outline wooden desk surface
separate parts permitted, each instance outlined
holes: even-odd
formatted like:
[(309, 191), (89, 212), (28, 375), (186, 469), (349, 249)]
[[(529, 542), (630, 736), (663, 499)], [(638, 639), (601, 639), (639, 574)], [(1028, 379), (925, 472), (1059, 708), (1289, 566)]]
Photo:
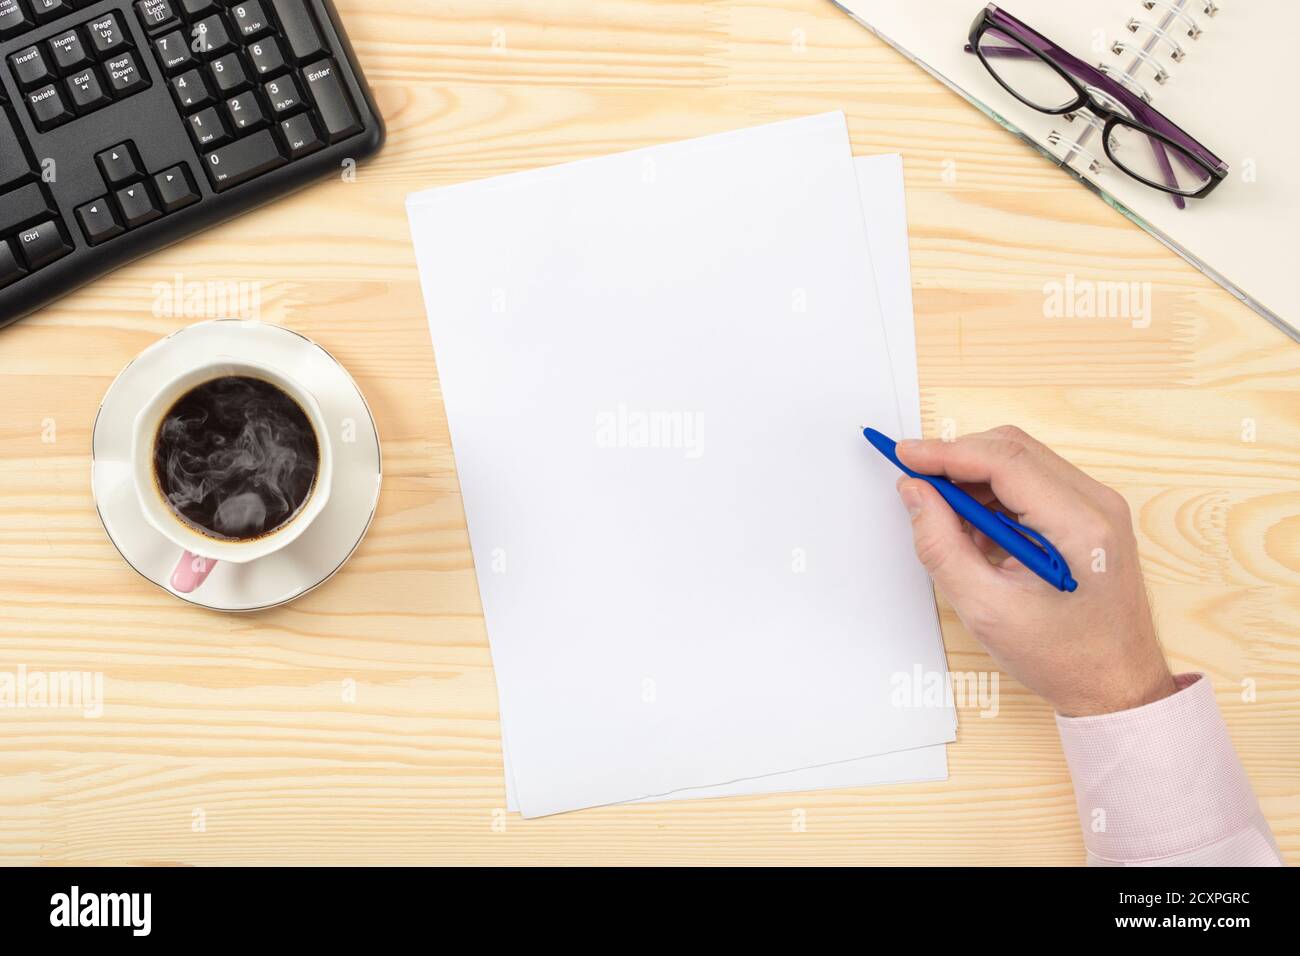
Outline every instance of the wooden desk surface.
[[(996, 720), (963, 710), (948, 783), (588, 810), (536, 821), (503, 816), (504, 794), (495, 688), (454, 466), (403, 208), (407, 192), (832, 109), (845, 110), (857, 154), (898, 151), (905, 157), (926, 433), (1018, 422), (1130, 498), (1162, 639), (1175, 666), (1209, 673), (1267, 817), (1292, 864), (1300, 853), (1300, 347), (823, 0), (340, 0), (341, 13), (390, 127), (388, 148), (353, 183), (328, 182), (128, 267), (0, 333), (0, 668), (104, 671), (106, 712), (96, 721), (62, 711), (0, 710), (0, 862), (69, 864), (670, 862), (1076, 864), (1084, 858), (1069, 783), (1049, 708), (1007, 679)], [(261, 282), (261, 317), (314, 337), (347, 365), (372, 403), (383, 439), (385, 490), (370, 534), (343, 573), (294, 605), (249, 617), (192, 609), (144, 582), (120, 560), (97, 521), (88, 483), (90, 427), (102, 393), (130, 357), (188, 320), (153, 314), (153, 285), (183, 279)], [(1119, 319), (1044, 319), (1044, 283), (1076, 279), (1153, 283), (1151, 327)], [(990, 669), (992, 664), (946, 608), (943, 631), (954, 670)]]

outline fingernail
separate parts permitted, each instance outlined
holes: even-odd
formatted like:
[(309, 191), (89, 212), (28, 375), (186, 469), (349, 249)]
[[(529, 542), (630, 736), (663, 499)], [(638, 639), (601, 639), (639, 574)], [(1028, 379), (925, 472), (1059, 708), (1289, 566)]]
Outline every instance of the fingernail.
[(919, 514), (922, 509), (922, 498), (919, 491), (914, 484), (909, 482), (900, 484), (899, 489), (900, 496), (910, 516), (915, 517)]

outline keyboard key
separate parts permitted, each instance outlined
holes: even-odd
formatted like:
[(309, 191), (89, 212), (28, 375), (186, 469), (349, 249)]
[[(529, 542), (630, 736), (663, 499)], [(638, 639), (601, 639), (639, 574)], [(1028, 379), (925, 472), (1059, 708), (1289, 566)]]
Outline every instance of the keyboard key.
[(205, 157), (204, 164), (214, 189), (219, 192), (224, 191), (285, 164), (286, 160), (280, 153), (270, 130), (261, 130), (222, 148)]
[(47, 83), (53, 79), (55, 75), (41, 47), (31, 46), (12, 54), (8, 59), (14, 74), (20, 86), (27, 89)]
[(11, 232), (25, 224), (42, 220), (57, 215), (57, 211), (49, 204), (39, 184), (30, 183), (0, 196), (0, 234)]
[(197, 146), (202, 150), (210, 147), (214, 148), (224, 143), (230, 138), (224, 122), (216, 109), (212, 107), (208, 107), (189, 117), (188, 122), (192, 136)]
[(26, 274), (26, 269), (20, 262), (12, 245), (6, 240), (0, 239), (0, 290), (11, 284)]
[(255, 93), (249, 91), (227, 101), (226, 107), (232, 123), (235, 129), (242, 132), (259, 128), (267, 121)]
[(288, 75), (277, 78), (264, 84), (263, 89), (274, 113), (280, 117), (286, 116), (298, 110), (303, 104), (303, 98), (293, 77)]
[(271, 0), (285, 37), (291, 54), (298, 61), (306, 60), (328, 52), (320, 36), (314, 17), (303, 0)]
[(83, 44), (80, 33), (73, 28), (50, 39), (48, 44), (53, 62), (57, 69), (65, 73), (75, 69), (87, 63), (90, 58)]
[(178, 165), (155, 175), (153, 180), (156, 191), (161, 201), (163, 211), (169, 214), (198, 202), (200, 197), (191, 180), (187, 168), (183, 165)]
[(239, 3), (231, 8), (238, 31), (245, 41), (253, 39), (269, 30), (271, 26), (270, 22), (259, 0), (247, 0), (247, 2)]
[(129, 45), (127, 34), (122, 30), (114, 13), (110, 12), (86, 25), (90, 38), (92, 47), (101, 58), (123, 49)]
[(66, 105), (57, 88), (52, 85), (48, 85), (28, 94), (27, 100), (37, 127), (43, 131), (51, 129), (73, 118), (73, 114)]
[(35, 171), (32, 166), (17, 129), (7, 110), (0, 105), (0, 191), (4, 190)]
[(324, 147), (309, 114), (303, 113), (280, 122), (280, 130), (289, 149), (291, 159), (297, 159), (315, 152)]
[(154, 48), (166, 74), (170, 76), (192, 67), (197, 62), (184, 35), (178, 30), (167, 34), (154, 40)]
[(223, 19), (219, 14), (213, 14), (195, 24), (191, 30), (191, 49), (207, 57), (213, 57), (221, 54), (233, 46)]
[(248, 85), (248, 79), (238, 52), (231, 52), (220, 57), (212, 62), (208, 68), (213, 82), (213, 87), (219, 97), (228, 96), (242, 89)]
[(337, 142), (360, 131), (362, 127), (354, 111), (349, 98), (338, 76), (334, 61), (322, 60), (304, 68), (303, 72), (311, 95), (315, 102), (330, 142)]
[(123, 221), (128, 229), (135, 228), (160, 218), (162, 214), (155, 205), (144, 183), (138, 182), (118, 190), (114, 195), (121, 210)]
[(122, 234), (125, 230), (118, 220), (106, 196), (76, 208), (75, 213), (88, 244), (93, 246)]
[(278, 43), (274, 38), (268, 38), (255, 42), (248, 47), (248, 52), (255, 71), (259, 76), (266, 76), (276, 73), (284, 67), (285, 62)]
[(170, 0), (138, 0), (135, 5), (140, 22), (144, 26), (147, 33), (153, 34), (174, 26), (180, 21)]
[(212, 102), (212, 98), (202, 74), (197, 70), (190, 70), (180, 76), (173, 79), (171, 83), (174, 92), (182, 107), (188, 111), (202, 107)]
[(212, 10), (216, 7), (216, 0), (179, 0), (179, 4), (184, 16), (188, 19), (192, 20)]
[(70, 101), (78, 114), (85, 114), (111, 102), (111, 97), (103, 90), (98, 76), (93, 67), (87, 67), (64, 80)]
[(138, 68), (133, 54), (125, 53), (118, 57), (108, 60), (105, 64), (105, 68), (108, 78), (109, 84), (117, 98), (128, 96), (148, 86), (145, 76)]
[(42, 268), (72, 251), (71, 247), (64, 239), (55, 221), (49, 220), (24, 230), (17, 235), (16, 240), (20, 251), (27, 264), (29, 270), (33, 271)]
[(97, 163), (106, 181), (111, 185), (119, 185), (142, 175), (142, 165), (132, 143), (127, 142), (103, 151), (96, 155)]
[(46, 23), (71, 11), (74, 5), (72, 0), (28, 0), (37, 23)]
[(7, 39), (20, 33), (31, 27), (34, 23), (20, 0), (0, 0), (0, 40)]

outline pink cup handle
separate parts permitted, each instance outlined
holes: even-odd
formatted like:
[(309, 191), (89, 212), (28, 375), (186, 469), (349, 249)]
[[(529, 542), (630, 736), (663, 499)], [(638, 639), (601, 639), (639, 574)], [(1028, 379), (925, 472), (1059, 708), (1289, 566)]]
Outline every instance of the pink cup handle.
[(176, 593), (187, 594), (197, 589), (207, 578), (217, 563), (214, 559), (201, 557), (185, 551), (182, 555), (171, 577), (171, 584)]

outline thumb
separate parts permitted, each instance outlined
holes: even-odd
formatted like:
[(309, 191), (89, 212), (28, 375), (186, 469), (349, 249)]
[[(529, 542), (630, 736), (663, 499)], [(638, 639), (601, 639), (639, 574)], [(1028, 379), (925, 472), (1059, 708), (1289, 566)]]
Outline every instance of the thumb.
[(968, 534), (964, 531), (959, 517), (933, 487), (928, 482), (907, 478), (898, 483), (900, 497), (911, 515), (915, 549), (918, 557), (940, 591), (959, 613), (982, 595), (987, 598), (988, 588), (996, 585), (996, 571)]

